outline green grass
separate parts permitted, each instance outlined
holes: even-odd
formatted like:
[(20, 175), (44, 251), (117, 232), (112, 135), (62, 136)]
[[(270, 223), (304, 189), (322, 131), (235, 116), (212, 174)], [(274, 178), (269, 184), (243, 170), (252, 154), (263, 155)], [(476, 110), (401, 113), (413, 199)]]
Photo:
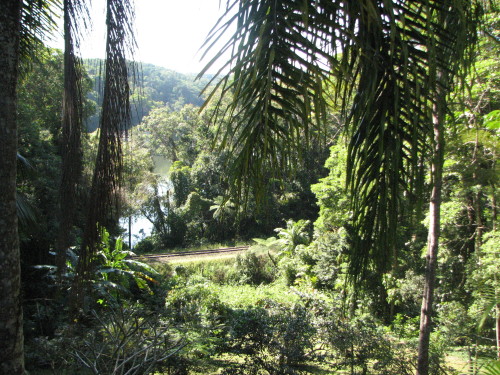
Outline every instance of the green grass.
[(276, 302), (291, 305), (299, 301), (298, 295), (290, 288), (280, 282), (275, 282), (268, 285), (253, 286), (249, 285), (218, 285), (214, 287), (222, 302), (234, 308), (253, 306), (259, 305), (266, 300), (272, 300)]
[[(447, 353), (445, 358), (446, 364), (456, 370), (461, 374), (465, 374), (469, 373), (470, 364), (469, 363), (469, 356), (466, 347), (457, 347)], [(484, 356), (478, 356), (477, 360), (477, 364), (474, 363), (474, 369), (480, 368), (487, 364), (493, 358)], [(472, 361), (475, 362), (476, 359), (473, 356)]]
[(193, 255), (189, 255), (169, 258), (168, 262), (172, 264), (195, 265), (201, 263), (206, 263), (213, 262), (224, 263), (226, 259), (233, 263), (236, 256), (241, 253), (237, 253), (221, 253), (213, 254)]

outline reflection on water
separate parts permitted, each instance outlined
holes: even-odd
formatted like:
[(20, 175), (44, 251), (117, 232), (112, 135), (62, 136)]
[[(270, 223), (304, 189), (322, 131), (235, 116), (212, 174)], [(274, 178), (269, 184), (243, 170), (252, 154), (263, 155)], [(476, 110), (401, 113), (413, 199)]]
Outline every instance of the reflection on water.
[[(156, 155), (152, 157), (154, 165), (153, 172), (159, 176), (158, 192), (160, 196), (165, 194), (170, 187), (170, 182), (167, 178), (172, 162), (165, 157), (160, 155)], [(146, 217), (139, 215), (132, 218), (130, 223), (132, 238), (131, 237), (132, 247), (143, 238), (150, 235), (152, 230), (153, 225)], [(124, 240), (128, 245), (129, 237), (129, 217), (120, 218), (120, 225), (125, 231), (123, 235)]]
[(158, 175), (163, 178), (167, 178), (169, 170), (172, 164), (172, 162), (165, 157), (160, 155), (156, 155), (152, 157), (154, 165), (154, 170), (153, 168), (154, 173)]

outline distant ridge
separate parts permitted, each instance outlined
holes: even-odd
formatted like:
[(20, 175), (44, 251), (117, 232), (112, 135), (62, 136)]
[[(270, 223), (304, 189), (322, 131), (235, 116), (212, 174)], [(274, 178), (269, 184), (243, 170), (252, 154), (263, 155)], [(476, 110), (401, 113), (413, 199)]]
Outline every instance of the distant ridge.
[[(132, 96), (132, 115), (131, 126), (133, 127), (137, 125), (141, 122), (143, 117), (148, 115), (151, 109), (156, 106), (163, 106), (167, 105), (174, 110), (179, 109), (186, 104), (191, 104), (197, 106), (201, 106), (204, 99), (200, 97), (200, 93), (212, 76), (207, 74), (199, 80), (195, 80), (196, 74), (187, 74), (179, 73), (169, 69), (152, 64), (136, 62), (137, 69)], [(87, 119), (87, 131), (92, 132), (98, 128), (99, 115), (102, 99), (102, 73), (104, 60), (100, 59), (84, 59), (84, 65), (91, 81), (92, 89), (88, 97), (95, 106), (95, 112)]]

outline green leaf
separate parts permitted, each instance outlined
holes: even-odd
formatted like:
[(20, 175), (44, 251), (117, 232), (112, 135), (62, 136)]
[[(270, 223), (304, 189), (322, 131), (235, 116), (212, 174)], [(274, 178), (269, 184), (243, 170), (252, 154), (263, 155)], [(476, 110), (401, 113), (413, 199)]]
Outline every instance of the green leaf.
[[(433, 140), (432, 112), (439, 90), (447, 94), (456, 74), (470, 65), (469, 57), (476, 33), (475, 11), (471, 2), (445, 1), (426, 1), (397, 2), (362, 0), (352, 2), (336, 1), (304, 1), (232, 0), (230, 7), (238, 12), (227, 12), (218, 24), (237, 23), (236, 31), (227, 37), (224, 48), (233, 52), (226, 65), (231, 69), (223, 74), (212, 94), (221, 87), (228, 88), (223, 94), (234, 93), (229, 110), (215, 114), (213, 121), (217, 122), (227, 115), (224, 143), (233, 155), (229, 182), (237, 196), (244, 196), (248, 201), (249, 185), (256, 192), (257, 202), (263, 195), (263, 173), (282, 178), (293, 169), (293, 152), (304, 149), (311, 131), (324, 129), (328, 102), (325, 96), (325, 87), (335, 81), (335, 97), (342, 99), (341, 106), (350, 138), (346, 179), (350, 191), (352, 218), (349, 232), (352, 244), (350, 273), (356, 281), (362, 279), (370, 265), (381, 272), (391, 266), (390, 251), (396, 245), (401, 215), (406, 208), (404, 196), (418, 197), (409, 201), (418, 209), (424, 186), (424, 167)], [(208, 40), (220, 39), (222, 34), (212, 31)], [(207, 65), (212, 64), (222, 56), (222, 50)], [(441, 74), (450, 78), (440, 81)]]
[(495, 130), (500, 129), (500, 110), (495, 110), (485, 115), (484, 120), (484, 126), (492, 130)]
[(498, 361), (493, 361), (489, 363), (482, 369), (481, 374), (482, 375), (500, 375), (500, 361), (496, 360)]
[(159, 274), (154, 268), (143, 262), (138, 261), (130, 259), (127, 259), (123, 260), (123, 263), (137, 267), (147, 271), (155, 275), (159, 275)]

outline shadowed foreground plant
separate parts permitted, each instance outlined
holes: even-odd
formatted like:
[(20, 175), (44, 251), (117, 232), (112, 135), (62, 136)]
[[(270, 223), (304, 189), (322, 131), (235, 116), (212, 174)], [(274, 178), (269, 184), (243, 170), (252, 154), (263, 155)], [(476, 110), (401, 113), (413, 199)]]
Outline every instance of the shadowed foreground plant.
[(74, 356), (78, 363), (90, 370), (92, 374), (129, 375), (141, 375), (153, 373), (160, 370), (165, 370), (174, 366), (172, 361), (186, 345), (171, 323), (156, 316), (146, 314), (139, 309), (116, 308), (112, 309), (108, 313), (101, 315), (94, 311), (93, 313), (97, 326), (85, 336), (74, 350)]
[(98, 277), (94, 284), (97, 290), (103, 294), (110, 293), (115, 296), (115, 291), (127, 293), (131, 291), (130, 281), (134, 282), (138, 288), (152, 294), (152, 292), (148, 283), (158, 283), (150, 275), (158, 276), (158, 273), (150, 266), (142, 262), (130, 259), (126, 259), (126, 257), (135, 255), (134, 253), (123, 249), (123, 242), (121, 238), (118, 238), (112, 247), (109, 233), (103, 228), (100, 235), (101, 239), (96, 256), (96, 273)]

